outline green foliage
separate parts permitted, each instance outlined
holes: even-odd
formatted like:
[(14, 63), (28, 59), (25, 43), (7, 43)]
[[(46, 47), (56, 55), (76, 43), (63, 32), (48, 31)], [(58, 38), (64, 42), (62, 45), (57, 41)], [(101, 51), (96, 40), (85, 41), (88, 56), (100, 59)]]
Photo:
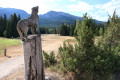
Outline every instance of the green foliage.
[(74, 34), (74, 25), (67, 26), (69, 25), (65, 24), (62, 24), (60, 28), (60, 35), (63, 36), (73, 36)]
[(61, 28), (60, 29), (60, 34), (61, 36), (65, 36), (69, 35), (69, 33), (68, 26), (66, 24), (62, 24)]
[(44, 51), (43, 50), (44, 59), (44, 63), (45, 67), (55, 66), (53, 65), (55, 65), (57, 61), (56, 61), (54, 52), (52, 52), (54, 51), (50, 52), (49, 56), (48, 53), (47, 53)]
[(77, 39), (78, 34), (77, 36), (77, 33), (81, 23), (79, 19), (77, 20), (76, 21), (76, 26), (74, 31), (74, 35)]
[(2, 53), (4, 48), (10, 46), (16, 46), (21, 44), (21, 40), (16, 39), (12, 39), (0, 38), (0, 55)]
[(66, 45), (64, 41), (63, 47), (59, 47), (59, 51), (58, 56), (60, 60), (61, 58), (61, 63), (60, 61), (61, 65), (61, 69), (64, 71), (68, 71), (67, 70), (71, 71), (75, 71), (75, 67), (74, 62), (75, 64), (74, 60), (75, 62), (74, 58), (74, 54), (73, 47), (71, 44)]
[(57, 30), (55, 29), (49, 29), (49, 33), (52, 34), (57, 34)]
[(72, 36), (74, 35), (74, 25), (71, 25), (70, 27), (70, 31), (69, 35)]
[(41, 34), (58, 34), (57, 28), (54, 29), (53, 27), (53, 30), (51, 26), (51, 28), (43, 27), (39, 27)]
[(103, 35), (104, 31), (102, 26), (101, 28), (100, 26), (99, 35)]
[(11, 37), (15, 38), (19, 36), (19, 35), (16, 28), (17, 22), (21, 19), (19, 14), (18, 18), (17, 16), (14, 12), (13, 16), (12, 14), (10, 18), (8, 21), (6, 15), (3, 16), (5, 17), (0, 17), (0, 36), (3, 37), (11, 38)]
[(4, 15), (4, 19), (1, 15), (0, 18), (0, 36), (3, 37), (5, 35), (3, 33), (6, 27), (6, 15)]
[(104, 32), (105, 26), (102, 24), (97, 24), (95, 28), (95, 36), (100, 36), (104, 34)]
[(105, 32), (104, 35), (103, 34), (101, 41), (100, 39), (100, 44), (101, 48), (107, 51), (111, 50), (109, 51), (114, 50), (115, 47), (117, 47), (120, 40), (119, 35), (120, 37), (120, 21), (119, 23), (120, 19), (120, 18), (117, 17), (116, 13), (115, 11), (111, 19), (111, 16), (110, 19), (109, 21), (110, 21), (108, 26), (107, 27)]
[[(105, 31), (104, 36), (102, 33), (104, 32), (101, 32), (101, 35), (103, 35), (101, 42), (99, 42), (98, 46), (95, 46), (94, 43), (94, 27), (93, 29), (94, 24), (92, 23), (94, 23), (91, 18), (87, 17), (86, 13), (84, 16), (84, 18), (85, 18), (77, 28), (77, 38), (78, 42), (73, 48), (73, 45), (64, 43), (63, 46), (64, 47), (59, 47), (59, 52), (58, 57), (60, 61), (60, 67), (62, 71), (67, 72), (72, 72), (74, 73), (73, 78), (74, 76), (74, 80), (113, 80), (117, 78), (118, 77), (117, 75), (120, 71), (120, 48), (119, 35), (119, 31), (120, 29), (118, 27), (120, 26), (117, 23), (113, 25), (113, 22), (119, 22), (114, 20), (117, 20), (112, 18), (112, 19), (109, 26)], [(112, 42), (111, 40), (112, 38)], [(88, 23), (89, 22), (91, 23)]]
[[(82, 20), (82, 22), (79, 21), (79, 20), (76, 21), (76, 27), (75, 27), (75, 31), (74, 32), (76, 39), (78, 39), (79, 40), (80, 39), (79, 37), (80, 37), (80, 35), (84, 35), (84, 33), (83, 32), (86, 31), (86, 33), (89, 36), (89, 31), (88, 32), (86, 30), (91, 30), (92, 33), (93, 34), (95, 33), (95, 21), (92, 19), (93, 18), (87, 17), (87, 13), (84, 15), (84, 20)], [(85, 27), (87, 29), (81, 28), (81, 27)], [(84, 29), (84, 31), (82, 29)], [(81, 32), (82, 31), (82, 32)]]

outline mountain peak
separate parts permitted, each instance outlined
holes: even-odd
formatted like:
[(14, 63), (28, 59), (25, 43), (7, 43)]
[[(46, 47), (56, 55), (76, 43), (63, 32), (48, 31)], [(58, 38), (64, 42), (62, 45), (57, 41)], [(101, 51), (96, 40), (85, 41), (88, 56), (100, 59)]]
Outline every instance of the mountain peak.
[(8, 19), (12, 14), (16, 13), (16, 15), (19, 15), (20, 14), (22, 19), (28, 17), (30, 15), (25, 11), (20, 9), (10, 8), (6, 8), (0, 7), (0, 16), (4, 16), (2, 15), (6, 14)]
[[(42, 15), (39, 15), (39, 26), (44, 26), (49, 27), (47, 26), (52, 26), (56, 27), (57, 26), (61, 26), (61, 24), (65, 23), (70, 24), (74, 24), (77, 19), (81, 19), (80, 20), (84, 18), (76, 16), (75, 16), (68, 13), (55, 11), (50, 11)], [(18, 16), (20, 13), (21, 19), (27, 18), (31, 15), (29, 14), (25, 11), (20, 9), (10, 8), (4, 8), (0, 7), (0, 16), (3, 16), (5, 13), (8, 19), (12, 14), (16, 13)], [(98, 22), (102, 23), (99, 21), (98, 21)]]

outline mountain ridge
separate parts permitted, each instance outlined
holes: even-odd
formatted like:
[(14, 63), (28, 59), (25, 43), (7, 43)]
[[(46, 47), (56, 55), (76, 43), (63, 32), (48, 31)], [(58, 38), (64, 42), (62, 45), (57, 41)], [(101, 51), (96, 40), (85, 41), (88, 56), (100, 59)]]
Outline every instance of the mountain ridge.
[[(62, 12), (52, 11), (50, 11), (44, 14), (39, 14), (39, 22), (38, 23), (40, 27), (50, 27), (48, 26), (52, 27), (50, 26), (57, 27), (61, 26), (61, 24), (66, 23), (70, 25), (71, 24), (75, 24), (75, 22), (78, 18), (79, 19), (81, 20), (85, 18), (81, 17), (80, 17), (72, 15), (68, 13)], [(15, 14), (18, 15), (20, 14), (21, 18), (22, 19), (26, 18), (30, 16), (30, 14), (29, 14), (25, 11), (20, 9), (10, 8), (4, 8), (0, 7), (0, 16), (4, 16), (2, 15), (6, 14), (7, 18), (10, 18), (11, 14), (17, 13)], [(96, 23), (102, 23), (102, 21), (100, 21), (96, 20)]]

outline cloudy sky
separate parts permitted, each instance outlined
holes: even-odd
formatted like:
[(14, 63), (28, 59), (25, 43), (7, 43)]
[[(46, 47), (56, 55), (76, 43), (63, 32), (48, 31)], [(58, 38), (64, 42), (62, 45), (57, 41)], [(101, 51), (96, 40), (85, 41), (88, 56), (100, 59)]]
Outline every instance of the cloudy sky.
[(119, 17), (120, 15), (120, 0), (0, 0), (0, 7), (9, 8), (13, 8), (22, 9), (28, 12), (29, 13), (31, 13), (31, 9), (33, 6), (37, 6), (38, 4), (39, 8), (39, 14), (43, 14), (47, 12), (52, 10), (57, 11), (61, 11), (72, 14), (73, 15), (82, 17), (84, 13), (86, 13), (87, 11), (88, 15), (89, 15), (93, 18), (101, 21), (107, 21), (108, 17), (108, 13), (110, 15), (112, 15), (114, 10), (116, 9), (116, 11)]

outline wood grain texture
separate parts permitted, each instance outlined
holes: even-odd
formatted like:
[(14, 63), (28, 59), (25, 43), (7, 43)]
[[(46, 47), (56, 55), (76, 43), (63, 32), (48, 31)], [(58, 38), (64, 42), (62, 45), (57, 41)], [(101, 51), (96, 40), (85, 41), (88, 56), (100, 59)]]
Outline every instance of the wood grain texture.
[(24, 58), (25, 68), (25, 80), (45, 80), (44, 69), (43, 60), (42, 51), (41, 36), (42, 35), (31, 35), (29, 36), (28, 37), (29, 41), (23, 41)]

